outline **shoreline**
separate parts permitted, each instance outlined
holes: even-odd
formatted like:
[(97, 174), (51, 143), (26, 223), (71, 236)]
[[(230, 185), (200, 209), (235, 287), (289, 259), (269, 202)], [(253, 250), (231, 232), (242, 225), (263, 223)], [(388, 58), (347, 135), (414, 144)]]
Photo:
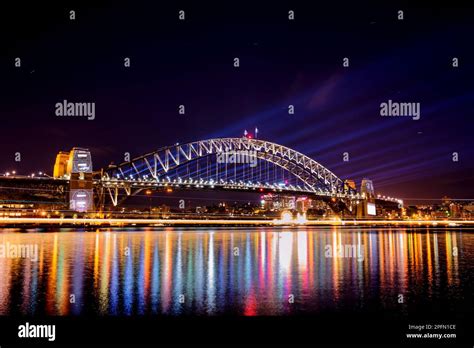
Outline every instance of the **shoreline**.
[(0, 228), (57, 227), (65, 228), (92, 227), (102, 228), (106, 227), (171, 227), (176, 226), (187, 227), (198, 226), (202, 227), (217, 226), (225, 227), (229, 226), (238, 227), (254, 226), (285, 227), (328, 226), (335, 226), (342, 227), (346, 226), (375, 227), (466, 227), (474, 227), (474, 220), (424, 220), (424, 221), (412, 220), (311, 220), (303, 222), (282, 222), (279, 220), (223, 220), (219, 219), (213, 220), (190, 220), (168, 219), (100, 219), (94, 218), (90, 219), (58, 218), (0, 218)]

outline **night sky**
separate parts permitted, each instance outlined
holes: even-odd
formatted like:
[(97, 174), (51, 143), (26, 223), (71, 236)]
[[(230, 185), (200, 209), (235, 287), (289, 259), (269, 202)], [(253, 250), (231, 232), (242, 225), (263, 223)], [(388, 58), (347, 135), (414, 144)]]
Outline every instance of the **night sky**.
[[(333, 8), (288, 3), (283, 5), (234, 2), (217, 5), (205, 4), (144, 5), (137, 2), (119, 5), (112, 3), (96, 8), (79, 5), (25, 5), (0, 11), (1, 42), (0, 69), (0, 172), (12, 170), (25, 174), (41, 170), (51, 173), (57, 151), (79, 146), (92, 150), (94, 169), (123, 161), (124, 151), (135, 157), (163, 146), (216, 137), (237, 137), (258, 127), (259, 137), (303, 152), (331, 170), (342, 179), (372, 178), (377, 193), (404, 198), (474, 198), (474, 174), (472, 136), (474, 128), (474, 15), (472, 9), (411, 8), (394, 3), (383, 7), (349, 7), (339, 4)], [(417, 122), (408, 117), (380, 117), (380, 103), (389, 101), (416, 102), (421, 104), (421, 118)], [(84, 117), (56, 117), (55, 104), (65, 99), (72, 102), (96, 102), (95, 120)], [(178, 10), (185, 10), (186, 21), (178, 20)], [(14, 162), (14, 152), (21, 152), (22, 162)], [(295, 21), (288, 20), (288, 10), (295, 10)], [(69, 10), (76, 10), (76, 20), (69, 20)], [(397, 20), (397, 10), (404, 10), (404, 20)], [(124, 67), (124, 57), (131, 58), (131, 68)], [(343, 57), (350, 58), (350, 67), (343, 67)], [(185, 105), (185, 116), (178, 113), (179, 104)], [(15, 57), (20, 57), (22, 67), (14, 67)], [(289, 104), (295, 106), (295, 115), (288, 114)], [(452, 67), (453, 57), (459, 58), (459, 67)], [(349, 162), (343, 162), (343, 152), (349, 152)], [(240, 67), (233, 66), (235, 56), (240, 59)], [(458, 152), (459, 162), (453, 162), (453, 152)]]

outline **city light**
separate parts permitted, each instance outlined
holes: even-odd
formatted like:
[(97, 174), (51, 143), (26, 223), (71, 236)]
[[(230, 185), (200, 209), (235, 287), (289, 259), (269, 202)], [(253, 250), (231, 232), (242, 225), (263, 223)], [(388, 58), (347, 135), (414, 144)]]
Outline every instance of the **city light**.
[(298, 213), (296, 218), (295, 221), (298, 224), (306, 224), (308, 221), (306, 215), (306, 213), (301, 213), (303, 214)]
[(280, 222), (283, 223), (289, 223), (293, 222), (293, 216), (291, 212), (288, 211), (284, 211), (281, 213), (281, 217)]

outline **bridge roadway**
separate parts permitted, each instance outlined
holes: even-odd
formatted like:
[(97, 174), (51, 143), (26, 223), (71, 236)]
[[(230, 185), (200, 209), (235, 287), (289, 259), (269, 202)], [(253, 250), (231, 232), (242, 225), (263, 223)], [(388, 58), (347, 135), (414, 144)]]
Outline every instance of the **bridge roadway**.
[[(347, 198), (352, 200), (363, 199), (362, 195), (358, 193), (335, 193), (327, 191), (316, 191), (303, 187), (291, 185), (286, 185), (282, 186), (277, 184), (241, 182), (215, 182), (204, 180), (179, 181), (175, 180), (171, 181), (165, 180), (120, 180), (105, 178), (92, 180), (95, 188), (102, 187), (106, 189), (113, 189), (118, 188), (135, 190), (133, 193), (128, 191), (128, 195), (133, 195), (147, 189), (156, 190), (176, 189), (185, 190), (216, 190), (246, 192), (253, 192), (257, 193), (262, 192), (269, 193), (267, 192), (282, 193), (292, 195), (309, 195), (321, 197), (328, 197)], [(69, 180), (65, 179), (57, 179), (42, 177), (36, 177), (34, 178), (22, 176), (11, 176), (9, 177), (0, 177), (0, 192), (5, 192), (9, 190), (24, 194), (29, 192), (33, 195), (39, 195), (45, 192), (50, 192), (56, 194), (65, 194)], [(396, 202), (396, 198), (390, 199), (381, 199), (377, 199), (389, 202)]]
[(280, 220), (264, 220), (212, 219), (207, 220), (199, 219), (131, 219), (125, 218), (121, 219), (115, 218), (111, 219), (91, 218), (9, 218), (0, 218), (0, 226), (23, 226), (27, 227), (44, 226), (62, 226), (60, 225), (109, 227), (110, 226), (124, 227), (141, 226), (165, 226), (182, 225), (189, 226), (193, 225), (208, 226), (310, 226), (384, 226), (401, 227), (434, 226), (445, 227), (468, 226), (474, 226), (474, 220), (425, 220), (421, 221), (417, 220), (359, 220), (351, 219), (341, 220), (337, 219), (331, 220), (312, 220), (301, 222), (294, 221), (284, 222)]
[[(273, 193), (280, 193), (290, 195), (309, 195), (314, 197), (329, 198), (333, 197), (342, 198), (353, 200), (364, 199), (359, 193), (335, 193), (327, 191), (319, 191), (312, 190), (307, 187), (303, 187), (292, 185), (284, 185), (254, 182), (222, 182), (215, 182), (211, 180), (173, 180), (171, 181), (163, 179), (155, 180), (151, 179), (123, 180), (112, 179), (104, 177), (99, 179), (97, 178), (93, 180), (94, 191), (99, 191), (101, 187), (109, 192), (112, 203), (115, 206), (119, 204), (119, 190), (123, 190), (122, 197), (129, 197), (139, 194), (145, 190), (152, 190), (156, 192), (171, 190), (195, 190), (199, 191), (210, 190), (232, 191), (236, 192)], [(40, 177), (9, 176), (11, 177), (0, 177), (0, 193), (21, 196), (39, 197), (44, 198), (46, 194), (58, 198), (58, 195), (64, 195), (64, 200), (69, 184), (69, 180), (65, 179), (57, 179)]]

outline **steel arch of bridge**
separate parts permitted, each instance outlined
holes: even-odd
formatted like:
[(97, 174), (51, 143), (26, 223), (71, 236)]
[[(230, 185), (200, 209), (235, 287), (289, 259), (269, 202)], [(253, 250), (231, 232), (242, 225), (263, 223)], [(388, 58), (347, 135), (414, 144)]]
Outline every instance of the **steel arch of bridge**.
[(122, 179), (149, 176), (157, 181), (171, 170), (190, 162), (214, 154), (245, 150), (250, 151), (255, 151), (257, 157), (283, 168), (299, 179), (305, 184), (308, 191), (318, 193), (335, 194), (344, 192), (344, 182), (329, 170), (316, 161), (301, 153), (285, 146), (263, 140), (243, 138), (218, 138), (199, 141), (165, 147), (115, 166), (110, 166), (103, 172), (106, 180)]

